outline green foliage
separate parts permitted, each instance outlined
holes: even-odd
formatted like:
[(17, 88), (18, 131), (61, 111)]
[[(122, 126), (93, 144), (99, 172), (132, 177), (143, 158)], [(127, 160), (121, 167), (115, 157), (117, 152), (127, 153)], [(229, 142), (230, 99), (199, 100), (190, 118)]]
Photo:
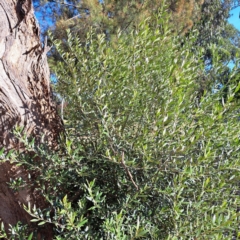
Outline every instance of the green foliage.
[(40, 226), (49, 223), (54, 225), (56, 239), (232, 239), (233, 235), (239, 234), (239, 163), (240, 159), (239, 144), (239, 114), (237, 102), (233, 100), (238, 88), (235, 84), (236, 80), (233, 73), (229, 78), (229, 87), (226, 93), (227, 97), (222, 102), (223, 92), (206, 91), (199, 97), (197, 79), (204, 73), (204, 64), (201, 59), (202, 49), (196, 49), (194, 55), (192, 50), (196, 37), (193, 33), (183, 47), (181, 38), (174, 36), (169, 26), (169, 16), (163, 9), (158, 15), (147, 19), (135, 30), (127, 35), (118, 30), (116, 42), (105, 41), (105, 36), (90, 32), (84, 45), (68, 31), (67, 51), (62, 49), (61, 42), (52, 40), (61, 56), (54, 69), (57, 79), (55, 90), (64, 98), (68, 105), (64, 111), (64, 118), (67, 135), (62, 141), (58, 151), (51, 151), (45, 146), (38, 148), (23, 136), (22, 141), (27, 147), (28, 153), (21, 152), (15, 160), (22, 164), (31, 172), (39, 172), (35, 184), (39, 185), (39, 190), (49, 202), (49, 209), (41, 210), (29, 205), (26, 209), (33, 217), (33, 221)]
[(14, 226), (9, 225), (9, 228), (7, 232), (4, 228), (4, 224), (2, 222), (1, 224), (0, 233), (0, 237), (1, 239), (14, 240), (18, 239), (21, 240), (32, 240), (33, 238), (33, 233), (28, 234), (28, 226), (23, 224), (19, 222)]

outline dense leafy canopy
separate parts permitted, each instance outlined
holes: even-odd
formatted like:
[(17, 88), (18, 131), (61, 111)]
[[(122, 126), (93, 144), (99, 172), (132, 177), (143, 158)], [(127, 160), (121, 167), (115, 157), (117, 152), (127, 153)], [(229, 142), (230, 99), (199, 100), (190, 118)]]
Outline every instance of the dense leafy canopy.
[[(115, 42), (117, 35), (118, 28), (126, 34), (138, 28), (140, 22), (158, 12), (159, 7), (165, 6), (169, 14), (170, 20), (168, 24), (172, 26), (170, 30), (183, 36), (188, 36), (194, 28), (199, 33), (195, 42), (195, 48), (202, 47), (206, 68), (211, 70), (211, 76), (207, 81), (201, 77), (199, 80), (199, 89), (206, 90), (209, 86), (209, 82), (213, 82), (219, 77), (214, 72), (213, 57), (211, 49), (212, 44), (218, 46), (214, 49), (220, 52), (222, 64), (226, 66), (235, 62), (239, 54), (239, 31), (227, 22), (229, 15), (230, 9), (239, 6), (239, 1), (221, 0), (206, 1), (202, 0), (189, 0), (166, 1), (162, 0), (148, 1), (133, 0), (129, 1), (115, 1), (111, 0), (101, 1), (96, 0), (86, 1), (73, 0), (65, 2), (57, 1), (36, 1), (35, 6), (39, 17), (42, 21), (43, 18), (50, 19), (55, 23), (55, 27), (50, 29), (54, 39), (59, 39), (66, 46), (67, 37), (66, 30), (69, 29), (74, 36), (78, 36), (82, 42), (85, 42), (88, 33), (92, 27), (99, 34), (104, 34), (107, 41)], [(52, 48), (50, 65), (55, 65), (55, 62), (60, 60), (58, 53)]]
[[(207, 50), (211, 56), (211, 66), (206, 70), (206, 48), (201, 44), (196, 44), (201, 37), (201, 30), (193, 28), (187, 35), (179, 35), (173, 26), (168, 6), (163, 5), (153, 13), (149, 14), (127, 32), (120, 28), (115, 29), (114, 41), (106, 40), (106, 34), (94, 26), (88, 29), (84, 41), (69, 28), (65, 42), (54, 34), (50, 36), (59, 58), (51, 66), (57, 80), (53, 88), (68, 103), (63, 112), (66, 134), (61, 138), (58, 149), (54, 151), (48, 149), (47, 144), (39, 148), (16, 129), (16, 133), (29, 151), (12, 154), (8, 159), (23, 165), (38, 176), (36, 184), (49, 202), (49, 209), (42, 210), (29, 207), (25, 209), (34, 217), (32, 221), (37, 223), (36, 228), (40, 228), (46, 224), (53, 224), (55, 233), (55, 239), (178, 239), (231, 239), (239, 237), (239, 183), (240, 179), (239, 124), (239, 107), (238, 98), (240, 89), (238, 68), (237, 47), (231, 53), (223, 47), (228, 40), (220, 35), (217, 42), (209, 44)], [(25, 234), (30, 239), (35, 236), (34, 230), (18, 226), (12, 229), (12, 239), (16, 239), (17, 234)], [(231, 71), (225, 68), (230, 54), (234, 54), (235, 66)], [(22, 182), (15, 178), (12, 183), (12, 188), (21, 187)], [(235, 30), (229, 27), (223, 29), (226, 34)], [(208, 88), (198, 86), (208, 82)], [(37, 156), (38, 162), (33, 162), (33, 155)], [(96, 0), (87, 2), (92, 3), (99, 4)], [(180, 8), (180, 1), (174, 8)], [(218, 49), (221, 42), (222, 48)]]

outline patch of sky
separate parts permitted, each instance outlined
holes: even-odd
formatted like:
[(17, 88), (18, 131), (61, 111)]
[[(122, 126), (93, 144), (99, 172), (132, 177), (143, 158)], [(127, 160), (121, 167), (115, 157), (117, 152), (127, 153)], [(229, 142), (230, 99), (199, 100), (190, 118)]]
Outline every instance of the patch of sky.
[(236, 28), (239, 30), (240, 30), (240, 7), (234, 9), (230, 12), (230, 16), (228, 20), (230, 24), (231, 23)]
[[(42, 33), (49, 29), (54, 31), (56, 20), (55, 16), (57, 15), (61, 15), (61, 10), (60, 6), (65, 4), (66, 8), (71, 9), (74, 18), (78, 16), (80, 17), (80, 15), (77, 9), (77, 4), (76, 6), (65, 0), (64, 1), (58, 0), (54, 0), (48, 1), (43, 5), (40, 4), (39, 0), (33, 0), (33, 5), (35, 13), (35, 15), (40, 25)], [(43, 39), (41, 35), (41, 39), (43, 42)]]
[[(230, 11), (230, 16), (228, 20), (228, 22), (234, 26), (234, 27), (240, 31), (240, 7), (238, 7)], [(231, 61), (228, 65), (231, 70), (234, 66), (234, 63)]]

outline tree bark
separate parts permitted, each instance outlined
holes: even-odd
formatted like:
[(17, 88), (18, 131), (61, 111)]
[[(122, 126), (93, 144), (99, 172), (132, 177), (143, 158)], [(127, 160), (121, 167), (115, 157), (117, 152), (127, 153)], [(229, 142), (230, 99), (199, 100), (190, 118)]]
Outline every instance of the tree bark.
[[(0, 150), (3, 146), (7, 152), (11, 148), (17, 149), (20, 147), (17, 140), (12, 133), (15, 126), (22, 126), (27, 135), (35, 138), (36, 144), (39, 144), (44, 134), (44, 140), (52, 147), (56, 145), (59, 133), (62, 131), (63, 127), (61, 119), (58, 115), (53, 100), (49, 80), (50, 75), (46, 56), (48, 49), (47, 42), (42, 46), (40, 39), (40, 32), (38, 24), (35, 19), (31, 0), (0, 0)], [(16, 193), (11, 190), (8, 183), (10, 180), (20, 176), (27, 180), (27, 173), (22, 167), (18, 167), (4, 160), (0, 165), (0, 217), (7, 228), (8, 224), (14, 225), (19, 221), (25, 223), (29, 223), (30, 217), (25, 211), (22, 206), (30, 203), (39, 205), (39, 202), (44, 205), (44, 201), (40, 196), (36, 197), (34, 189), (27, 188), (20, 190)], [(51, 237), (47, 237), (46, 239), (51, 239)]]

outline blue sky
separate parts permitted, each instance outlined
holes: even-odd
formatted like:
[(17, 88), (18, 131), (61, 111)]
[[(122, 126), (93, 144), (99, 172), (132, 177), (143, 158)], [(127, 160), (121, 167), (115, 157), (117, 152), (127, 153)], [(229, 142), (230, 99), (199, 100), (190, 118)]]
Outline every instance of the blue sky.
[(229, 22), (235, 26), (239, 31), (240, 29), (240, 20), (239, 15), (240, 11), (240, 7), (239, 7), (235, 9), (230, 12), (232, 15), (229, 19)]
[[(237, 8), (236, 8), (230, 12), (231, 16), (229, 19), (229, 23), (230, 23), (236, 27), (234, 28), (237, 28), (240, 32), (240, 17), (239, 19), (240, 13), (240, 7), (239, 7)], [(230, 63), (229, 66), (231, 68), (233, 68), (234, 64), (232, 63)]]

